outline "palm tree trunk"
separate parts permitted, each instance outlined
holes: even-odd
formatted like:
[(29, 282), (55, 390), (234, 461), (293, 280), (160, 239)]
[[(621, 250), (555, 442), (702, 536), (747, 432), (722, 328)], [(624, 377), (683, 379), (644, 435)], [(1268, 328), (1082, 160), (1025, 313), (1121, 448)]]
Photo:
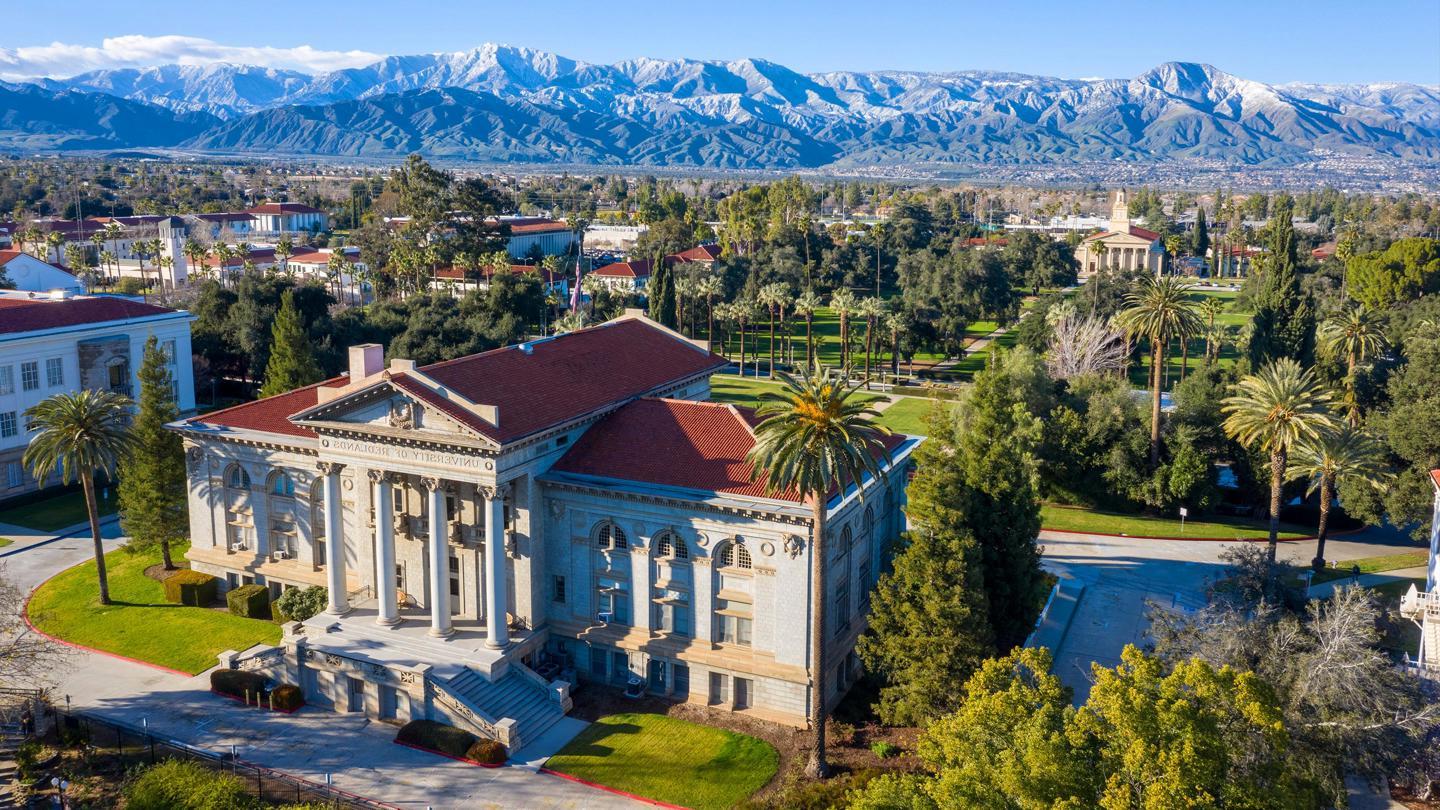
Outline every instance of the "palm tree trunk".
[(108, 586), (108, 579), (98, 512), (98, 506), (95, 494), (93, 477), (83, 471), (80, 476), (93, 540), (99, 588), (99, 602), (103, 605), (111, 604)]
[(1150, 457), (1151, 470), (1157, 469), (1159, 464), (1161, 404), (1161, 368), (1164, 357), (1164, 346), (1162, 341), (1152, 337), (1152, 391)]
[(873, 320), (867, 319), (867, 323), (865, 343), (865, 358), (864, 375), (866, 390), (870, 390), (871, 362), (873, 343)]
[(773, 379), (775, 375), (775, 312), (772, 306), (770, 313), (769, 353), (769, 378)]
[(813, 533), (810, 562), (811, 574), (811, 606), (812, 622), (810, 632), (810, 711), (812, 746), (805, 770), (806, 775), (812, 778), (824, 778), (829, 775), (829, 766), (826, 758), (825, 707), (828, 690), (826, 681), (827, 671), (825, 659), (827, 590), (824, 536), (825, 525), (826, 493), (812, 493), (812, 525)]
[(1328, 533), (1328, 523), (1331, 504), (1333, 484), (1331, 476), (1322, 474), (1319, 491), (1320, 499), (1316, 554), (1312, 562), (1313, 569), (1318, 572), (1325, 568), (1325, 558), (1324, 551)]
[(1180, 379), (1183, 384), (1188, 372), (1188, 338), (1182, 340), (1182, 370)]
[(807, 360), (807, 368), (814, 368), (815, 359), (813, 341), (813, 313), (807, 311), (806, 316), (806, 338)]
[(707, 349), (713, 353), (714, 322), (713, 307), (713, 297), (707, 300)]
[(1283, 476), (1286, 464), (1286, 452), (1282, 447), (1271, 454), (1271, 488), (1268, 545), (1268, 558), (1271, 563), (1275, 562), (1278, 545), (1279, 521), (1279, 515), (1281, 507)]
[(745, 363), (746, 359), (745, 348), (745, 336), (746, 332), (745, 325), (745, 321), (742, 319), (738, 321), (739, 331), (739, 375), (743, 378), (745, 371)]

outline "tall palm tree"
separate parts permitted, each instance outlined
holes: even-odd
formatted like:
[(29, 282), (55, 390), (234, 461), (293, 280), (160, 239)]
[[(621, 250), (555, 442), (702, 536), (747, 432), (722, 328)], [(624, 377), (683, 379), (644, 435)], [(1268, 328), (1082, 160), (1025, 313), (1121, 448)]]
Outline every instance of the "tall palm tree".
[(288, 260), (294, 253), (294, 244), (292, 239), (287, 236), (282, 236), (276, 243), (274, 249), (274, 256), (281, 261), (281, 273), (289, 276)]
[(57, 231), (50, 231), (45, 235), (44, 240), (47, 249), (46, 251), (45, 260), (49, 262), (49, 257), (52, 251), (55, 256), (55, 261), (58, 265), (62, 259), (62, 254), (61, 249), (65, 241), (63, 234)]
[(815, 357), (813, 337), (813, 314), (823, 306), (823, 300), (812, 290), (806, 290), (793, 303), (794, 312), (803, 316), (806, 324), (806, 367), (812, 366), (815, 362)]
[(891, 335), (891, 367), (892, 381), (898, 378), (898, 360), (900, 353), (900, 337), (908, 328), (906, 320), (900, 313), (892, 312), (885, 316), (884, 327)]
[(1224, 305), (1217, 297), (1207, 296), (1200, 303), (1198, 309), (1200, 316), (1206, 320), (1206, 327), (1204, 334), (1206, 343), (1205, 354), (1207, 366), (1212, 360), (1212, 341), (1215, 331), (1215, 320), (1224, 310)]
[(1221, 412), (1226, 415), (1222, 426), (1226, 434), (1248, 448), (1258, 448), (1270, 455), (1271, 469), (1269, 560), (1274, 561), (1277, 547), (1282, 488), (1289, 452), (1299, 441), (1316, 438), (1325, 430), (1333, 428), (1335, 422), (1330, 410), (1331, 396), (1316, 379), (1311, 369), (1304, 369), (1292, 358), (1282, 358), (1265, 366), (1256, 374), (1247, 375), (1231, 388), (1232, 395), (1223, 400)]
[(778, 310), (789, 301), (789, 291), (787, 285), (781, 282), (777, 282), (765, 285), (758, 291), (757, 300), (769, 315), (769, 378), (774, 379), (776, 372), (775, 366), (776, 360), (775, 354), (776, 322)]
[(1355, 388), (1355, 373), (1360, 364), (1385, 351), (1387, 343), (1383, 325), (1377, 317), (1367, 309), (1351, 306), (1336, 312), (1322, 322), (1317, 332), (1318, 341), (1322, 354), (1331, 358), (1343, 358), (1346, 363), (1346, 382), (1345, 406), (1351, 426), (1359, 426), (1360, 410)]
[(1186, 340), (1200, 330), (1200, 322), (1195, 303), (1189, 298), (1190, 286), (1178, 277), (1168, 276), (1157, 278), (1142, 276), (1137, 280), (1136, 287), (1126, 295), (1126, 309), (1119, 314), (1118, 325), (1130, 336), (1144, 336), (1150, 341), (1152, 354), (1151, 377), (1152, 400), (1150, 461), (1152, 469), (1159, 467), (1162, 374), (1166, 345), (1173, 339)]
[(22, 457), (22, 462), (40, 483), (55, 473), (63, 484), (80, 483), (84, 494), (94, 547), (99, 583), (99, 602), (105, 605), (110, 604), (108, 585), (95, 491), (95, 475), (103, 473), (108, 479), (112, 476), (116, 464), (132, 443), (128, 428), (131, 399), (115, 392), (83, 389), (54, 395), (26, 410), (26, 415), (36, 431)]
[[(712, 336), (714, 324), (717, 319), (723, 326), (735, 320), (734, 305), (723, 301), (712, 305), (711, 310), (711, 320)], [(721, 343), (722, 355), (728, 360), (730, 356), (729, 337), (728, 327), (725, 331), (725, 338)], [(713, 352), (713, 336), (711, 342), (711, 349)], [(741, 371), (743, 377), (743, 365)]]
[(105, 224), (101, 231), (105, 239), (110, 243), (111, 249), (111, 253), (118, 258), (120, 252), (118, 248), (118, 241), (124, 234), (124, 228), (118, 223), (112, 221)]
[(718, 275), (712, 274), (701, 278), (697, 286), (697, 294), (705, 299), (707, 308), (707, 349), (713, 352), (714, 342), (715, 298), (723, 294), (724, 288), (723, 282)]
[[(732, 316), (737, 322), (740, 335), (740, 346), (739, 366), (740, 376), (743, 377), (746, 356), (745, 341), (747, 326), (756, 313), (757, 305), (754, 299), (747, 298), (742, 294), (732, 304)], [(759, 357), (757, 348), (752, 347), (752, 353), (755, 357), (755, 374), (758, 378)]]
[(841, 367), (844, 374), (848, 377), (850, 369), (849, 346), (849, 317), (855, 311), (857, 304), (857, 297), (846, 288), (841, 288), (832, 295), (830, 305), (832, 310), (838, 315), (840, 324), (841, 354)]
[(99, 257), (104, 250), (105, 240), (103, 233), (97, 231), (93, 233), (88, 237), (91, 244), (94, 249), (97, 260), (97, 266), (99, 263)]
[(187, 240), (182, 247), (182, 254), (187, 258), (187, 275), (195, 275), (203, 277), (207, 274), (203, 264), (209, 253), (209, 248), (204, 244), (192, 238)]
[(1335, 429), (1323, 431), (1316, 436), (1303, 438), (1296, 446), (1287, 466), (1286, 475), (1288, 479), (1309, 479), (1308, 495), (1318, 491), (1320, 499), (1316, 554), (1311, 562), (1317, 572), (1325, 567), (1324, 547), (1327, 538), (1330, 508), (1337, 488), (1343, 481), (1350, 480), (1381, 488), (1390, 477), (1385, 461), (1385, 450), (1375, 438), (1356, 427), (1346, 424)]
[(830, 636), (826, 624), (828, 555), (825, 535), (826, 507), (832, 492), (862, 481), (866, 471), (877, 479), (880, 473), (875, 457), (882, 452), (881, 437), (889, 431), (875, 421), (879, 413), (860, 397), (854, 396), (858, 388), (830, 381), (817, 363), (804, 376), (780, 375), (783, 385), (778, 392), (765, 392), (759, 414), (763, 419), (755, 429), (756, 443), (748, 455), (754, 477), (763, 477), (766, 490), (772, 494), (800, 493), (812, 508), (810, 556), (811, 581), (810, 676), (810, 717), (813, 743), (806, 768), (807, 775), (821, 779), (829, 774), (825, 748), (826, 697), (829, 693), (825, 652)]
[(858, 314), (864, 317), (866, 323), (865, 344), (864, 381), (865, 389), (869, 390), (871, 374), (871, 363), (874, 347), (874, 337), (875, 327), (886, 311), (884, 302), (878, 298), (866, 298), (861, 300), (857, 308)]

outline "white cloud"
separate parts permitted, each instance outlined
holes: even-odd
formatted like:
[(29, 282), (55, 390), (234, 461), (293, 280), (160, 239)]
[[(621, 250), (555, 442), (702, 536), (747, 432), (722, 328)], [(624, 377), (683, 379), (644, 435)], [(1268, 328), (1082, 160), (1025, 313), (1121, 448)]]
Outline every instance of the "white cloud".
[(343, 51), (321, 50), (308, 45), (288, 48), (238, 46), (225, 45), (203, 38), (173, 35), (158, 36), (125, 35), (104, 39), (99, 47), (58, 42), (47, 45), (0, 49), (0, 78), (66, 77), (97, 69), (137, 67), (165, 64), (200, 65), (216, 63), (248, 64), (317, 73), (369, 64), (380, 59), (380, 55), (359, 50)]

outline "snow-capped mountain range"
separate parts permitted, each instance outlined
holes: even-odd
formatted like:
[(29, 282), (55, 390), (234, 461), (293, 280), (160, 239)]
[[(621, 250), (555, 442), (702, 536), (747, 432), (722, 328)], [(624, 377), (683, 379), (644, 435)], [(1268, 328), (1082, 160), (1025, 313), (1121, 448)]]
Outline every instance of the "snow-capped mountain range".
[[(221, 64), (96, 71), (64, 79), (0, 86), (0, 101), (13, 101), (10, 114), (0, 119), (0, 145), (64, 148), (167, 146), (217, 152), (383, 157), (418, 151), (438, 157), (507, 162), (668, 165), (722, 168), (808, 168), (995, 161), (1030, 165), (1099, 160), (1150, 161), (1197, 157), (1250, 165), (1295, 163), (1326, 153), (1440, 163), (1440, 87), (1397, 83), (1365, 85), (1265, 84), (1236, 77), (1206, 65), (1168, 62), (1132, 79), (1077, 80), (984, 71), (933, 73), (894, 71), (803, 74), (764, 60), (711, 61), (638, 59), (598, 66), (531, 49), (489, 44), (460, 53), (388, 57), (368, 66), (315, 75), (269, 68)], [(111, 112), (89, 127), (74, 112), (90, 103)]]

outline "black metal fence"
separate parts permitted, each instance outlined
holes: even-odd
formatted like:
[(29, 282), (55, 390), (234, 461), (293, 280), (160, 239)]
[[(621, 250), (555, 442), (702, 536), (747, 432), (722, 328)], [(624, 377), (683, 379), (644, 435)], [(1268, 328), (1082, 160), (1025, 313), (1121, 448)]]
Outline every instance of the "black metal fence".
[(278, 803), (309, 803), (344, 808), (388, 809), (393, 806), (355, 795), (331, 786), (251, 763), (234, 756), (196, 747), (127, 724), (77, 711), (55, 710), (55, 717), (58, 731), (64, 741), (85, 745), (91, 753), (115, 759), (119, 772), (169, 759), (189, 760), (219, 772), (232, 774), (248, 786), (250, 792), (263, 800)]

